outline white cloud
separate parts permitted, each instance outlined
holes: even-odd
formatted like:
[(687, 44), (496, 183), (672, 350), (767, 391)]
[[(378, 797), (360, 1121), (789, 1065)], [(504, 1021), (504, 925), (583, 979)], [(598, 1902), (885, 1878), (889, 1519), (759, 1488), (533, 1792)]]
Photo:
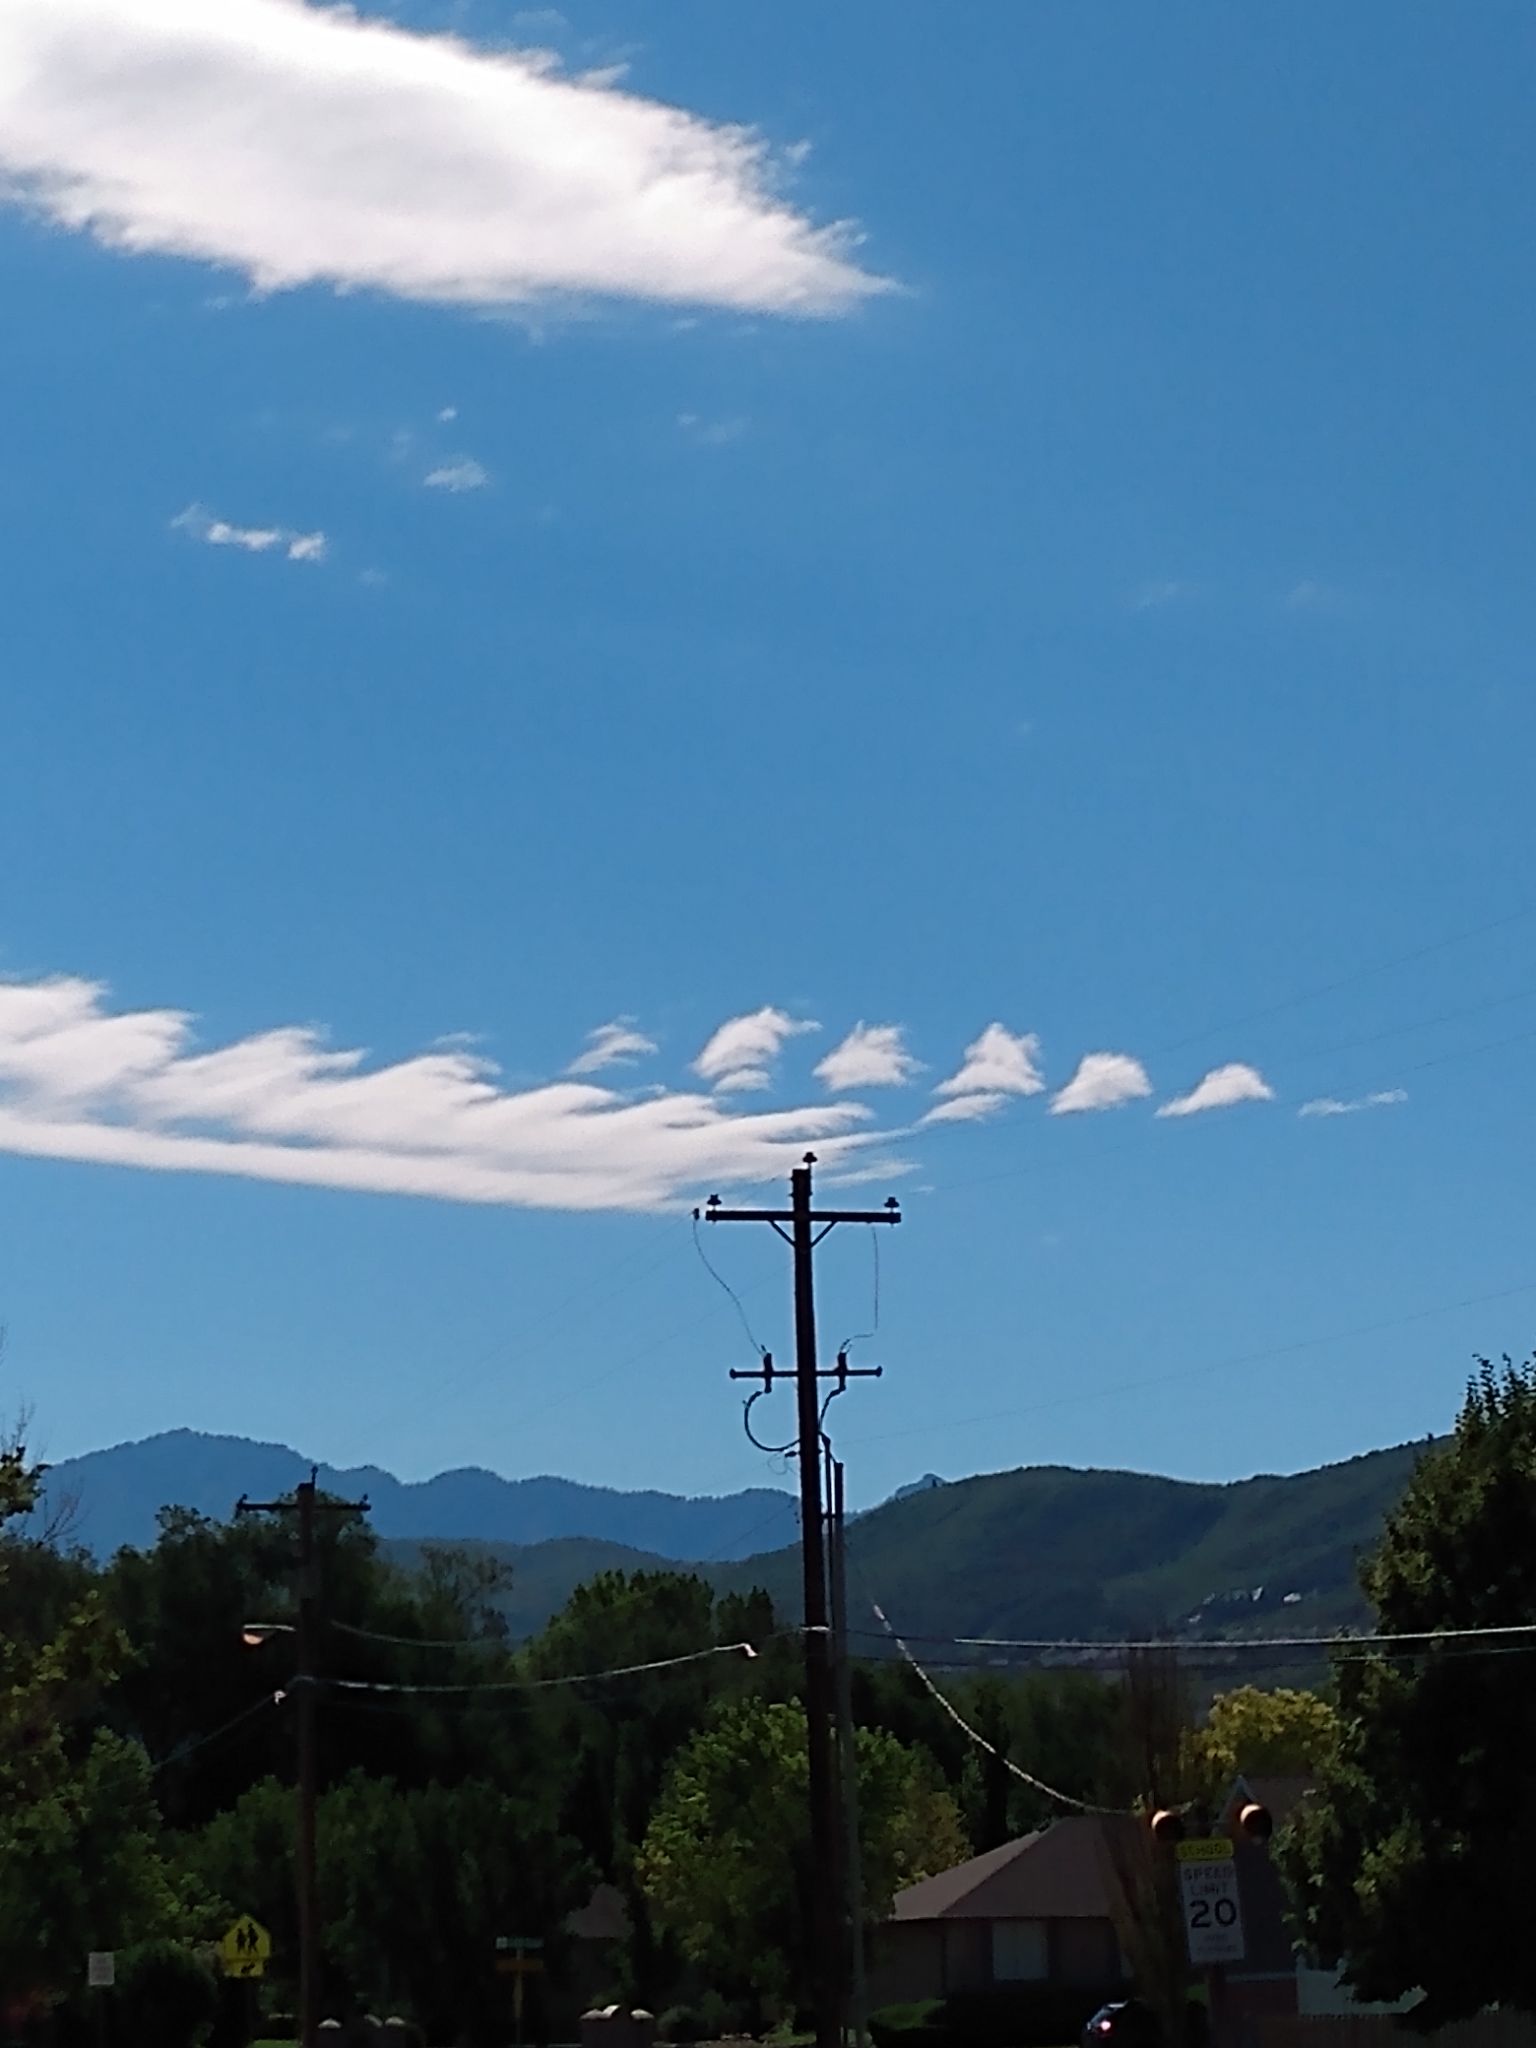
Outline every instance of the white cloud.
[(862, 1022), (813, 1069), (830, 1090), (905, 1085), (922, 1067), (906, 1047), (904, 1027), (897, 1025), (867, 1026)]
[(1376, 1091), (1358, 1098), (1344, 1099), (1333, 1097), (1316, 1098), (1301, 1105), (1297, 1113), (1303, 1117), (1327, 1117), (1349, 1115), (1368, 1109), (1399, 1104), (1408, 1099), (1407, 1091), (1400, 1087), (1388, 1090)]
[(1187, 585), (1174, 579), (1148, 579), (1131, 591), (1127, 600), (1131, 609), (1139, 611), (1161, 608), (1173, 603), (1187, 594)]
[(933, 1091), (941, 1098), (981, 1094), (1032, 1096), (1044, 1091), (1045, 1083), (1038, 1064), (1040, 1043), (1037, 1033), (1013, 1034), (997, 1021), (992, 1023), (967, 1047), (962, 1067)]
[(637, 1098), (573, 1078), (515, 1090), (503, 1086), (493, 1063), (460, 1046), (446, 1046), (388, 1065), (370, 1067), (362, 1051), (329, 1049), (312, 1029), (284, 1026), (208, 1051), (196, 1047), (191, 1017), (174, 1009), (114, 1013), (101, 986), (79, 978), (0, 984), (0, 1152), (147, 1169), (217, 1174), (313, 1186), (565, 1210), (652, 1209), (714, 1184), (778, 1179), (813, 1144), (831, 1171), (857, 1170), (879, 1140), (856, 1103), (742, 1113), (699, 1091), (658, 1090)]
[(1130, 1055), (1101, 1052), (1084, 1055), (1073, 1078), (1051, 1101), (1051, 1114), (1063, 1114), (1110, 1109), (1151, 1094), (1151, 1084), (1143, 1064)]
[(230, 267), (264, 291), (321, 283), (429, 302), (504, 306), (581, 293), (796, 315), (836, 315), (887, 286), (857, 266), (856, 237), (847, 226), (817, 227), (778, 194), (783, 164), (752, 131), (563, 74), (547, 54), (480, 49), (458, 36), (421, 34), (347, 8), (277, 0), (8, 0), (0, 10), (0, 166), (8, 190), (54, 222), (127, 253), (173, 255)]
[(959, 1096), (939, 1103), (927, 1111), (919, 1121), (921, 1125), (930, 1125), (979, 1120), (986, 1118), (1005, 1106), (1011, 1098), (1000, 1092), (988, 1091)]
[(693, 1072), (713, 1083), (717, 1094), (761, 1090), (771, 1085), (771, 1066), (784, 1043), (791, 1037), (820, 1029), (816, 1023), (795, 1019), (773, 1006), (726, 1021), (712, 1035), (694, 1062)]
[(613, 1066), (631, 1064), (635, 1059), (653, 1055), (659, 1051), (657, 1043), (636, 1029), (632, 1018), (623, 1017), (600, 1026), (588, 1035), (587, 1048), (565, 1069), (568, 1075), (577, 1076), (597, 1072)]
[(691, 412), (677, 414), (677, 425), (689, 439), (702, 446), (722, 447), (742, 438), (748, 431), (750, 422), (743, 416), (733, 416), (710, 420)]
[(489, 473), (480, 462), (470, 457), (458, 457), (431, 470), (423, 480), (426, 487), (444, 490), (455, 494), (473, 491), (486, 487), (490, 481)]
[(450, 424), (458, 418), (458, 407), (451, 405), (442, 407), (437, 413), (435, 418), (439, 424)]
[(1193, 1089), (1184, 1096), (1171, 1099), (1156, 1111), (1158, 1118), (1177, 1118), (1251, 1101), (1272, 1101), (1275, 1092), (1253, 1066), (1241, 1063), (1228, 1063), (1207, 1073)]
[(324, 532), (303, 533), (293, 529), (278, 527), (242, 527), (211, 515), (203, 506), (193, 503), (170, 521), (171, 528), (208, 545), (234, 547), (250, 553), (265, 553), (280, 549), (289, 561), (318, 563), (325, 559), (329, 544)]

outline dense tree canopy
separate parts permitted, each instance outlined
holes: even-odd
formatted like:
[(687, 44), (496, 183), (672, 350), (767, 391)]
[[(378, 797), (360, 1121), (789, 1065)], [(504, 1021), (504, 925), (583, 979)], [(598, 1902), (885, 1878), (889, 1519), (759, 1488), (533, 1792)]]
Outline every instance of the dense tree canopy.
[(1326, 1958), (1343, 1960), (1349, 1981), (1367, 1998), (1392, 1999), (1423, 1989), (1416, 2020), (1426, 2026), (1469, 2015), (1494, 2002), (1536, 2012), (1536, 1949), (1529, 1940), (1529, 1855), (1536, 1819), (1536, 1705), (1526, 1649), (1536, 1648), (1536, 1367), (1484, 1364), (1469, 1389), (1451, 1441), (1425, 1456), (1362, 1577), (1382, 1634), (1488, 1629), (1532, 1631), (1484, 1642), (1432, 1642), (1338, 1663), (1338, 1745), (1283, 1854), (1308, 1938)]

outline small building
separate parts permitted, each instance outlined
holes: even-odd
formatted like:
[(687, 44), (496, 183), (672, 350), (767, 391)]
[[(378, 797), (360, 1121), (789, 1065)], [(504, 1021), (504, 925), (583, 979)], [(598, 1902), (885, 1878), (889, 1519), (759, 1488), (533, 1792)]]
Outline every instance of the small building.
[(873, 1936), (869, 1970), (870, 2002), (874, 2008), (1034, 1982), (1091, 1988), (1113, 1984), (1124, 1974), (1112, 1917), (1112, 1881), (1103, 1819), (1073, 1815), (914, 1885), (897, 1895), (890, 1918)]

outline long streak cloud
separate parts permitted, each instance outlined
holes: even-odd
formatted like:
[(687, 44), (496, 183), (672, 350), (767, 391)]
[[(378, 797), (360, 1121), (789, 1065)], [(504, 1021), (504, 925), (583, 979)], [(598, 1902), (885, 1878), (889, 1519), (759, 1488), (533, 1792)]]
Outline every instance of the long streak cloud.
[(124, 252), (180, 256), (231, 268), (265, 291), (318, 283), (430, 302), (506, 305), (577, 293), (795, 315), (836, 315), (886, 287), (855, 259), (856, 236), (844, 225), (816, 226), (778, 191), (779, 165), (760, 137), (618, 89), (611, 79), (566, 77), (540, 52), (487, 51), (455, 36), (418, 34), (347, 8), (274, 0), (8, 0), (0, 8), (0, 197), (24, 200), (52, 221)]

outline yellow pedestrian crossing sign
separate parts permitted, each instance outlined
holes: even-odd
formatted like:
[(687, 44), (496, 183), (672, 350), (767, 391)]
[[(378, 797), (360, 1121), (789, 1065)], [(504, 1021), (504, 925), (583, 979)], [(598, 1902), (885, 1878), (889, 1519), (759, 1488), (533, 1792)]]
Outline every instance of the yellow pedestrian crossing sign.
[(272, 1939), (267, 1929), (248, 1915), (243, 1915), (232, 1924), (220, 1942), (220, 1959), (225, 1974), (234, 1977), (254, 1978), (262, 1976), (272, 1952)]

